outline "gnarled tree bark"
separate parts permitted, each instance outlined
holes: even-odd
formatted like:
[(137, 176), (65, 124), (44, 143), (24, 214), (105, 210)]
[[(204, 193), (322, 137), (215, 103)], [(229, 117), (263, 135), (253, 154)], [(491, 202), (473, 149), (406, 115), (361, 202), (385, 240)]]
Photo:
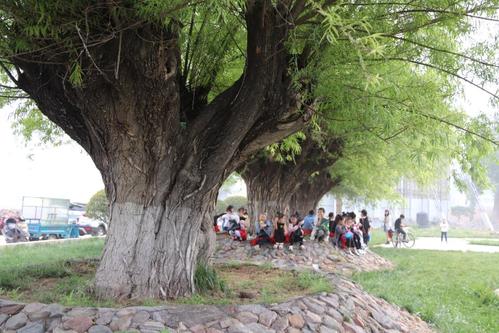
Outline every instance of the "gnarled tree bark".
[[(216, 194), (224, 178), (247, 158), (265, 146), (302, 128), (310, 116), (300, 111), (300, 104), (294, 91), (288, 69), (289, 56), (284, 44), (288, 37), (291, 12), (281, 4), (275, 5), (267, 1), (248, 1), (246, 15), (247, 37), (247, 61), (242, 77), (208, 104), (192, 103), (180, 71), (180, 49), (176, 30), (151, 23), (132, 24), (107, 40), (88, 46), (82, 38), (81, 67), (85, 69), (81, 86), (74, 86), (67, 80), (71, 56), (59, 50), (46, 62), (50, 44), (33, 53), (13, 56), (11, 60), (19, 70), (17, 85), (29, 94), (44, 114), (58, 125), (87, 151), (102, 174), (110, 204), (110, 227), (95, 282), (97, 296), (105, 298), (142, 298), (151, 297), (172, 298), (189, 295), (195, 290), (194, 275), (198, 259), (204, 260), (209, 256), (212, 243), (211, 220)], [(102, 12), (103, 26), (109, 26), (106, 14)], [(186, 103), (197, 107), (186, 112)]]
[(303, 218), (310, 210), (319, 208), (318, 205), (323, 196), (328, 193), (331, 189), (339, 183), (340, 179), (333, 179), (327, 170), (323, 170), (318, 173), (311, 176), (308, 180), (301, 184), (295, 193), (291, 197), (289, 206), (292, 212), (297, 211)]
[(303, 185), (308, 182), (311, 175), (318, 172), (327, 174), (327, 170), (340, 156), (341, 140), (331, 140), (324, 146), (319, 145), (311, 136), (307, 136), (307, 138), (302, 144), (302, 149), (300, 155), (296, 156), (294, 162), (285, 163), (274, 160), (264, 153), (257, 154), (256, 156), (237, 170), (245, 182), (247, 187), (248, 207), (249, 214), (252, 219), (256, 219), (258, 214), (265, 213), (270, 217), (274, 216), (276, 212), (288, 209), (292, 212), (296, 207), (291, 206), (293, 195), (299, 192)]

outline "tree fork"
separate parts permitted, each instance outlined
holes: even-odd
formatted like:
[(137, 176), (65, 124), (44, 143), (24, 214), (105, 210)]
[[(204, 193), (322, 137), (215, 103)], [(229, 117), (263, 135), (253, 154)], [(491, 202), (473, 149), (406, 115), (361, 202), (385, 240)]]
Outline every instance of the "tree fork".
[[(194, 274), (198, 260), (206, 263), (212, 248), (211, 218), (217, 192), (225, 177), (247, 158), (265, 146), (301, 129), (308, 119), (307, 113), (302, 113), (298, 96), (294, 90), (288, 69), (289, 56), (284, 45), (290, 29), (287, 12), (281, 3), (274, 7), (269, 0), (248, 2), (246, 15), (247, 37), (247, 62), (242, 77), (208, 104), (195, 103), (198, 109), (181, 122), (185, 91), (179, 67), (181, 62), (177, 35), (173, 26), (169, 32), (161, 25), (143, 22), (102, 43), (88, 45), (82, 35), (75, 35), (81, 54), (82, 82), (77, 86), (68, 81), (69, 69), (75, 64), (70, 52), (50, 53), (51, 40), (41, 41), (48, 44), (46, 48), (12, 57), (11, 61), (21, 70), (16, 84), (34, 100), (42, 113), (59, 126), (88, 152), (102, 175), (110, 204), (110, 225), (104, 251), (96, 276), (96, 294), (102, 298), (172, 298), (189, 295), (195, 291)], [(91, 31), (99, 36), (106, 35), (109, 31)], [(46, 58), (58, 60), (52, 64)], [(106, 21), (101, 27), (109, 28)]]

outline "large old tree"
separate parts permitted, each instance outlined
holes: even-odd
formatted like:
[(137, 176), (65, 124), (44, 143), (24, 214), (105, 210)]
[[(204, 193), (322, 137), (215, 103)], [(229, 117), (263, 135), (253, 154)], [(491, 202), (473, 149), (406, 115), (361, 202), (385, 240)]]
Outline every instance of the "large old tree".
[[(349, 57), (349, 52), (337, 54), (336, 61), (340, 63), (318, 75), (317, 90), (330, 89), (334, 82), (339, 82), (331, 99), (324, 99), (320, 120), (311, 124), (307, 130), (265, 148), (237, 170), (246, 183), (250, 215), (254, 216), (263, 212), (272, 215), (287, 208), (303, 215), (309, 210), (315, 208), (323, 195), (331, 191), (336, 197), (368, 201), (383, 199), (397, 199), (396, 186), (402, 177), (408, 177), (422, 184), (428, 183), (438, 177), (447, 178), (454, 160), (459, 160), (456, 170), (461, 167), (475, 179), (483, 182), (484, 171), (482, 158), (495, 145), (492, 133), (494, 129), (490, 120), (482, 117), (471, 118), (454, 107), (448, 99), (457, 92), (452, 77), (443, 71), (437, 70), (418, 72), (413, 63), (377, 64), (355, 71), (355, 61), (346, 62), (340, 57)], [(366, 87), (364, 77), (375, 77), (380, 82)], [(406, 52), (405, 47), (398, 46), (393, 52)]]
[[(337, 48), (357, 54), (353, 72), (380, 62), (412, 62), (431, 69), (445, 64), (447, 73), (457, 76), (463, 63), (437, 57), (428, 59), (427, 49), (441, 49), (441, 45), (424, 46), (436, 39), (431, 35), (440, 31), (451, 40), (470, 27), (463, 18), (491, 14), (496, 4), (490, 1), (470, 6), (467, 1), (433, 1), (430, 8), (424, 0), (399, 3), (360, 4), (339, 1), (271, 0), (170, 1), (160, 0), (131, 1), (1, 0), (0, 4), (1, 22), (0, 65), (10, 81), (1, 86), (4, 98), (28, 98), (49, 119), (86, 150), (102, 174), (110, 204), (110, 229), (96, 278), (96, 291), (99, 297), (176, 297), (194, 292), (193, 274), (198, 260), (206, 259), (210, 252), (210, 217), (218, 188), (229, 174), (262, 148), (302, 129), (312, 114), (327, 110), (341, 81), (320, 85), (321, 73), (335, 71), (333, 50)], [(388, 49), (399, 44), (418, 46), (403, 53), (393, 53)], [(20, 114), (33, 117), (31, 102), (19, 108)], [(412, 33), (426, 28), (431, 32), (420, 38)], [(444, 51), (465, 60), (454, 48)], [(365, 77), (366, 84), (376, 84), (376, 78)], [(383, 33), (370, 29), (373, 25), (382, 26)], [(480, 65), (471, 69), (480, 72)]]

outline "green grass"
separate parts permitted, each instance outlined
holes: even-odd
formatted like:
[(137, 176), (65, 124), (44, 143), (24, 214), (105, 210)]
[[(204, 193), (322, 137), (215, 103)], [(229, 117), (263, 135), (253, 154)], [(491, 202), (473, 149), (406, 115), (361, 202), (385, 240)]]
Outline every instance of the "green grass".
[(469, 244), (476, 245), (496, 246), (499, 246), (499, 240), (494, 240), (490, 239), (488, 240), (473, 240), (469, 241)]
[[(101, 253), (104, 241), (100, 239), (91, 239), (57, 244), (39, 244), (31, 246), (6, 247), (0, 249), (0, 297), (26, 302), (58, 303), (68, 306), (93, 306), (116, 307), (132, 305), (141, 305), (152, 306), (166, 303), (162, 301), (150, 299), (139, 302), (124, 301), (118, 302), (97, 300), (92, 293), (94, 275), (98, 259)], [(215, 268), (201, 266), (196, 270), (195, 281), (199, 293), (191, 297), (178, 300), (176, 302), (191, 304), (227, 304), (250, 303), (272, 303), (279, 302), (294, 296), (332, 291), (332, 287), (328, 279), (311, 272), (279, 271), (269, 264), (259, 266), (230, 262)], [(256, 296), (252, 299), (240, 299), (240, 291), (256, 291)]]
[[(216, 273), (212, 272), (206, 272), (205, 268), (195, 276), (202, 276), (202, 280), (212, 280), (217, 282), (208, 284), (202, 282), (203, 286), (211, 286), (208, 288), (202, 289), (198, 287), (198, 289), (203, 291), (191, 297), (177, 300), (176, 302), (184, 304), (215, 304), (222, 305), (248, 303), (264, 303), (269, 304), (281, 302), (292, 297), (301, 295), (314, 294), (333, 291), (330, 281), (324, 277), (313, 272), (307, 271), (284, 271), (264, 265), (238, 264), (233, 263), (228, 265), (223, 265), (216, 267)], [(240, 291), (249, 292), (256, 292), (255, 298), (249, 299), (240, 299)], [(219, 286), (219, 282), (223, 286), (223, 290)]]
[[(486, 230), (482, 230), (459, 228), (454, 228), (451, 226), (448, 233), (448, 237), (461, 238), (478, 238), (499, 239), (499, 233), (492, 233)], [(416, 226), (410, 225), (411, 230), (416, 237), (440, 237), (440, 228), (437, 226), (433, 226), (429, 228), (420, 228)]]
[(66, 242), (58, 244), (40, 244), (29, 246), (24, 246), (6, 247), (0, 248), (0, 289), (9, 289), (24, 288), (30, 285), (35, 280), (43, 278), (60, 278), (68, 276), (69, 272), (65, 266), (65, 261), (72, 259), (95, 259), (99, 258), (103, 247), (104, 241), (101, 239), (91, 239), (72, 242)]
[(450, 252), (376, 248), (374, 251), (397, 264), (396, 270), (392, 271), (361, 273), (354, 275), (354, 280), (360, 283), (368, 291), (421, 316), (424, 320), (433, 324), (442, 332), (454, 333), (485, 332), (495, 333), (499, 332), (499, 298), (494, 295), (494, 290), (499, 288), (499, 254)]

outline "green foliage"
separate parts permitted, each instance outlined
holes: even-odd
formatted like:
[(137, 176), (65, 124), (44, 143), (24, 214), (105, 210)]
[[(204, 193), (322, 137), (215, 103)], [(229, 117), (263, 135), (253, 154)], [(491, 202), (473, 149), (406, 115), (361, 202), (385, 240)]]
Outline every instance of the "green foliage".
[(59, 145), (65, 142), (68, 139), (64, 136), (64, 132), (60, 128), (50, 121), (37, 109), (35, 104), (31, 100), (27, 100), (19, 105), (12, 114), (14, 133), (23, 137), (28, 142), (32, 140), (35, 136), (41, 143), (48, 144)]
[(499, 323), (496, 319), (499, 315), (498, 299), (493, 293), (499, 284), (499, 265), (496, 264), (499, 259), (499, 254), (452, 251), (397, 250), (376, 248), (374, 251), (384, 256), (396, 264), (396, 270), (355, 274), (354, 279), (362, 285), (367, 291), (409, 310), (435, 325), (439, 332), (447, 333), (488, 332), (499, 332)]
[(238, 209), (240, 207), (246, 207), (247, 203), (247, 198), (243, 196), (230, 196), (223, 200), (223, 201), (226, 205), (224, 209), (224, 212), (227, 206), (230, 205), (234, 206), (235, 209)]
[(226, 285), (224, 281), (220, 278), (216, 270), (212, 267), (205, 265), (198, 265), (194, 277), (194, 282), (197, 290), (201, 293), (224, 292), (226, 291)]
[[(496, 19), (498, 0), (490, 0), (472, 3), (462, 0), (450, 2), (446, 0), (361, 3), (313, 0), (307, 2), (303, 13), (289, 23), (290, 37), (283, 41), (290, 55), (288, 72), (293, 76), (293, 85), (302, 103), (316, 110), (312, 125), (315, 139), (321, 144), (331, 137), (343, 140), (342, 157), (329, 171), (342, 181), (334, 193), (350, 198), (359, 198), (370, 201), (382, 198), (397, 199), (394, 186), (403, 175), (424, 184), (447, 175), (447, 167), (457, 160), (460, 169), (451, 172), (459, 183), (461, 171), (470, 175), (478, 186), (485, 188), (489, 185), (482, 159), (497, 147), (483, 138), (493, 139), (497, 134), (494, 124), (483, 115), (472, 120), (451, 104), (462, 88), (460, 82), (471, 83), (497, 98), (489, 87), (498, 82), (497, 40), (472, 42), (469, 37), (479, 29), (481, 18)], [(52, 0), (42, 1), (0, 1), (2, 16), (0, 28), (3, 38), (0, 44), (0, 58), (5, 59), (33, 54), (44, 61), (54, 62), (67, 69), (66, 84), (83, 89), (100, 69), (91, 56), (92, 50), (107, 43), (116, 42), (124, 32), (148, 25), (154, 30), (174, 33), (179, 47), (179, 76), (185, 89), (196, 94), (205, 103), (212, 100), (239, 79), (245, 79), (247, 29), (244, 19), (246, 4), (243, 0), (200, 1), (162, 0), (101, 2)], [(29, 139), (36, 132), (40, 133), (43, 142), (57, 141), (61, 131), (43, 117), (28, 102), (16, 112), (16, 131)], [(265, 153), (282, 162), (293, 163), (305, 135), (299, 132), (278, 144), (268, 146)], [(268, 3), (281, 12), (287, 7), (280, 1), (272, 1)], [(15, 70), (8, 61), (2, 61), (10, 72)]]
[(109, 203), (104, 189), (95, 193), (90, 199), (86, 207), (86, 215), (91, 218), (102, 221), (107, 223), (109, 220)]

